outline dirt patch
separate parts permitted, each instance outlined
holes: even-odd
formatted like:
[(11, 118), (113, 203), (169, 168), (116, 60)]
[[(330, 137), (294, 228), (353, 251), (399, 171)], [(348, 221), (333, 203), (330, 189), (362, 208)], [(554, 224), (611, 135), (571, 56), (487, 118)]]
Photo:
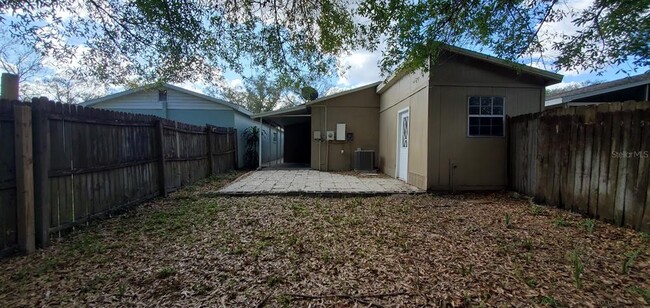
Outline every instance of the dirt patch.
[(203, 197), (202, 193), (214, 190), (240, 175), (235, 174), (188, 188), (72, 234), (47, 249), (30, 256), (0, 260), (0, 306), (86, 305), (109, 306), (354, 306), (383, 305), (419, 306), (449, 304), (455, 306), (498, 305), (597, 306), (647, 305), (650, 295), (650, 260), (647, 249), (650, 239), (644, 234), (592, 221), (562, 210), (529, 204), (528, 200), (510, 198), (506, 193), (444, 196), (428, 195), (354, 198), (262, 197)]

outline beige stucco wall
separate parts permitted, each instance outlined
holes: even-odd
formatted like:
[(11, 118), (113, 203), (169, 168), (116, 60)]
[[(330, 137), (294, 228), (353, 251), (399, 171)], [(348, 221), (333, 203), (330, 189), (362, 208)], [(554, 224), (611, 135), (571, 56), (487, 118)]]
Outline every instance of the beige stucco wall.
[[(359, 148), (378, 151), (379, 147), (379, 98), (373, 86), (368, 88), (336, 97), (311, 105), (311, 168), (318, 170), (339, 171), (353, 170), (354, 151)], [(335, 131), (338, 123), (346, 123), (346, 133), (354, 133), (353, 141), (325, 141), (326, 131)], [(321, 131), (323, 139), (322, 143), (313, 139), (313, 131)]]
[(380, 88), (380, 103), (379, 126), (380, 133), (379, 148), (379, 166), (381, 171), (388, 175), (396, 177), (397, 134), (398, 112), (408, 107), (410, 120), (409, 136), (410, 140), (409, 146), (407, 182), (425, 190), (428, 186), (427, 160), (428, 144), (428, 75), (421, 72), (416, 72), (400, 78), (393, 84), (386, 85)]
[[(507, 185), (507, 137), (468, 137), (468, 117), (467, 102), (469, 96), (505, 96), (506, 115), (511, 116), (540, 111), (543, 105), (544, 87), (541, 80), (496, 66), (457, 56), (443, 60), (444, 65), (432, 66), (430, 82), (429, 111), (428, 176), (429, 180), (428, 188), (435, 190), (450, 190), (452, 182), (455, 190), (501, 189)], [(451, 165), (456, 165), (451, 174)]]

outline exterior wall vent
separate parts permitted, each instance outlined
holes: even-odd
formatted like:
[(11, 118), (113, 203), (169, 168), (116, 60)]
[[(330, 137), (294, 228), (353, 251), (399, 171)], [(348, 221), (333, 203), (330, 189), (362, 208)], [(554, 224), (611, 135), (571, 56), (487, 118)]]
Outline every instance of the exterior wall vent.
[(354, 170), (359, 171), (374, 171), (375, 161), (375, 150), (368, 150), (356, 149), (354, 157), (355, 157), (354, 162)]

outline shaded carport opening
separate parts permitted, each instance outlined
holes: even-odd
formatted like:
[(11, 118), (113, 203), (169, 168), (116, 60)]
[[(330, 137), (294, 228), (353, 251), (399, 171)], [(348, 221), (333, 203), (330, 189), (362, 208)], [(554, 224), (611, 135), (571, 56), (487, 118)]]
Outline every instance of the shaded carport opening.
[[(297, 106), (280, 110), (262, 113), (254, 115), (252, 119), (269, 123), (283, 128), (284, 132), (283, 161), (285, 167), (289, 166), (302, 167), (309, 167), (311, 156), (311, 111), (304, 105)], [(263, 147), (261, 151), (265, 150)]]

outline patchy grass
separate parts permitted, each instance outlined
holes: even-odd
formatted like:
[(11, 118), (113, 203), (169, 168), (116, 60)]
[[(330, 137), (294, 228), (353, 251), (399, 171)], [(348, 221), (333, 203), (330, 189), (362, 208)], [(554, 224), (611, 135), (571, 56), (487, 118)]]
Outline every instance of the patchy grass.
[(585, 229), (585, 231), (589, 233), (593, 233), (596, 223), (595, 219), (588, 219), (588, 218), (583, 220), (583, 225)]
[(230, 174), (185, 188), (163, 199), (153, 201), (113, 218), (101, 221), (56, 241), (53, 246), (29, 256), (0, 260), (0, 306), (240, 306), (249, 307), (263, 303), (268, 306), (422, 306), (497, 306), (501, 305), (562, 307), (581, 305), (606, 306), (645, 306), (650, 296), (650, 261), (646, 247), (650, 237), (630, 230), (599, 223), (597, 228), (578, 215), (553, 208), (533, 205), (528, 200), (511, 198), (503, 193), (485, 194), (435, 195), (339, 198), (297, 197), (224, 197), (207, 194), (238, 176)]

